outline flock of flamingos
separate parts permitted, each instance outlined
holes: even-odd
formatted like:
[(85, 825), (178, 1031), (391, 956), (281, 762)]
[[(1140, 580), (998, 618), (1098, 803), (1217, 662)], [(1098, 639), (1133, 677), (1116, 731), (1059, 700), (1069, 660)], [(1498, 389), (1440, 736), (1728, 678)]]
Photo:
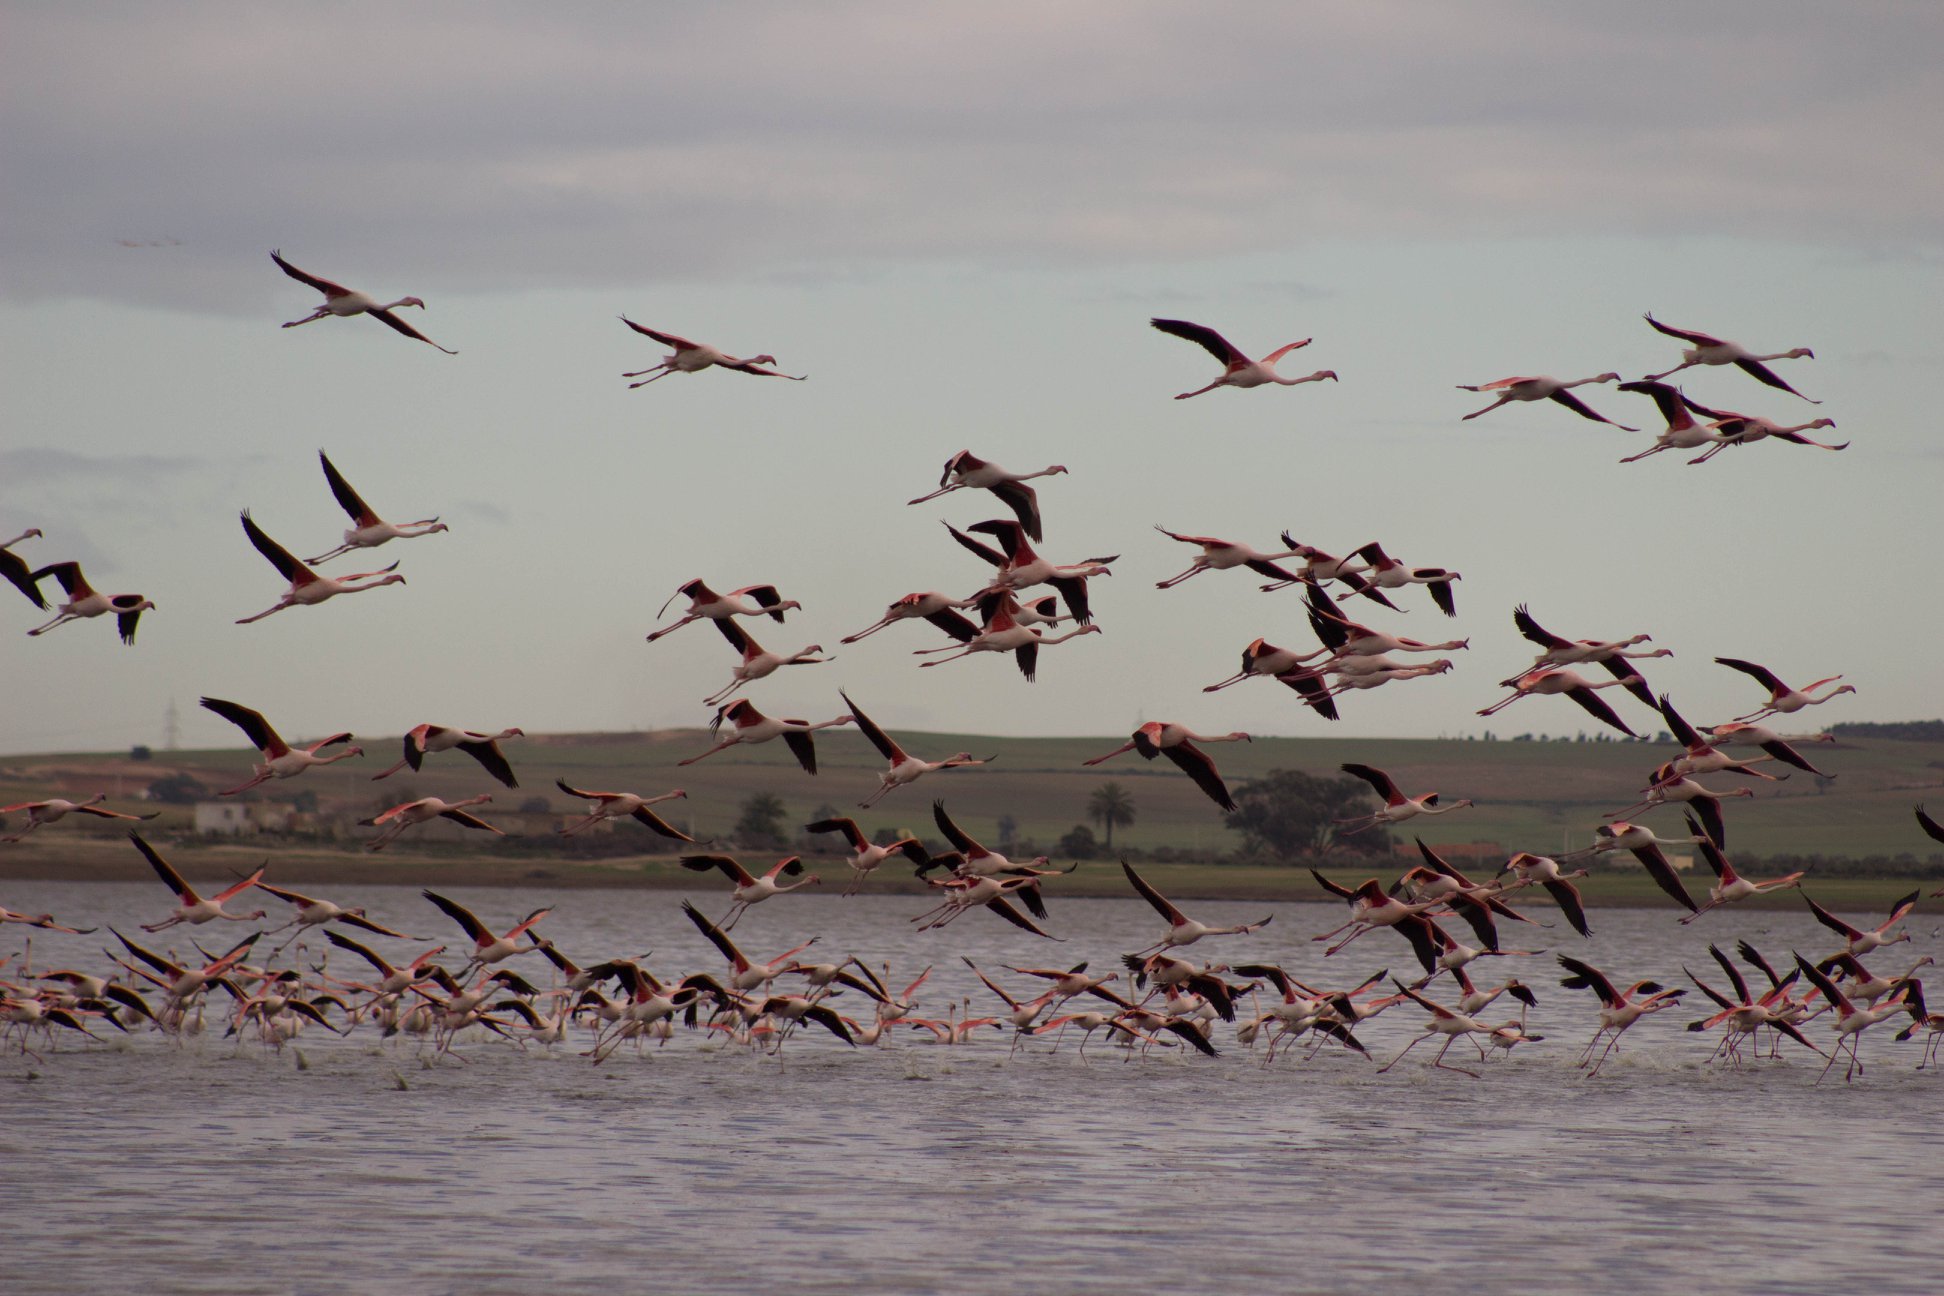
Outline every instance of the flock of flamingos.
[[(1353, 987), (1311, 985), (1270, 961), (1207, 963), (1183, 955), (1204, 938), (1249, 936), (1271, 920), (1215, 928), (1193, 920), (1124, 862), (1125, 879), (1167, 925), (1106, 975), (1075, 967), (1006, 967), (1011, 987), (971, 967), (1001, 1006), (985, 1017), (954, 1004), (941, 1018), (918, 1013), (930, 967), (899, 989), (859, 957), (810, 962), (811, 940), (759, 963), (729, 934), (748, 907), (818, 882), (795, 856), (754, 873), (732, 855), (708, 852), (650, 807), (680, 797), (557, 787), (589, 806), (567, 835), (622, 817), (695, 850), (681, 865), (728, 881), (731, 907), (714, 919), (686, 901), (682, 909), (726, 965), (666, 982), (630, 958), (579, 965), (545, 934), (543, 908), (501, 930), (443, 895), (422, 894), (465, 934), (464, 962), (437, 963), (448, 947), (387, 956), (341, 930), (418, 942), (349, 908), (265, 882), (263, 869), (205, 897), (135, 830), (129, 838), (176, 898), (143, 932), (267, 918), (242, 908), (256, 893), (279, 902), (286, 921), (215, 952), (161, 952), (117, 930), (101, 970), (30, 969), (30, 949), (1, 960), (0, 1021), (18, 1046), (153, 1029), (179, 1037), (216, 1021), (279, 1048), (307, 1028), (347, 1034), (365, 1023), (446, 1054), (461, 1034), (552, 1046), (577, 1039), (592, 1060), (688, 1029), (774, 1052), (807, 1026), (859, 1048), (911, 1031), (942, 1044), (968, 1044), (986, 1030), (1011, 1035), (1012, 1049), (1078, 1032), (1081, 1056), (1097, 1032), (1129, 1051), (1217, 1052), (1218, 1026), (1268, 1060), (1297, 1047), (1368, 1053), (1358, 1030), (1392, 1006), (1424, 1014), (1390, 1069), (1422, 1042), (1441, 1041), (1431, 1065), (1477, 1075), (1445, 1060), (1461, 1039), (1482, 1057), (1540, 1038), (1524, 1025), (1535, 991), (1515, 978), (1481, 989), (1467, 969), (1501, 954), (1500, 923), (1534, 921), (1513, 906), (1524, 888), (1541, 887), (1580, 936), (1591, 934), (1571, 863), (1612, 852), (1631, 852), (1691, 923), (1712, 910), (1803, 879), (1744, 879), (1727, 859), (1723, 799), (1754, 794), (1700, 783), (1708, 774), (1770, 780), (1764, 761), (1822, 774), (1799, 749), (1828, 735), (1787, 736), (1764, 724), (1854, 690), (1837, 675), (1797, 689), (1754, 661), (1715, 659), (1759, 684), (1767, 700), (1738, 719), (1696, 728), (1645, 681), (1646, 633), (1617, 640), (1568, 639), (1548, 631), (1521, 605), (1514, 624), (1541, 651), (1481, 716), (1531, 697), (1561, 695), (1622, 734), (1635, 732), (1599, 691), (1624, 689), (1682, 746), (1583, 849), (1554, 858), (1519, 852), (1490, 879), (1472, 879), (1420, 841), (1421, 862), (1387, 887), (1374, 878), (1353, 889), (1315, 875), (1349, 910), (1324, 954), (1385, 928), (1405, 940), (1423, 976), (1369, 979)], [(1467, 640), (1424, 643), (1354, 621), (1417, 584), (1451, 617), (1459, 572), (1400, 562), (1374, 541), (1339, 557), (1284, 533), (1280, 550), (1156, 528), (1194, 551), (1186, 569), (1156, 584), (1163, 591), (1204, 573), (1245, 568), (1268, 591), (1299, 587), (1317, 645), (1299, 651), (1256, 640), (1243, 649), (1239, 671), (1204, 691), (1273, 680), (1329, 720), (1343, 694), (1448, 671)], [(1917, 964), (1899, 975), (1871, 971), (1862, 960), (1904, 940), (1915, 892), (1867, 927), (1806, 903), (1843, 944), (1826, 958), (1771, 961), (1751, 945), (1706, 948), (1721, 973), (1711, 983), (1682, 969), (1711, 1007), (1690, 1029), (1721, 1032), (1714, 1056), (1736, 1066), (1786, 1046), (1813, 1051), (1859, 1075), (1861, 1033), (1879, 1021), (1906, 1019), (1896, 1038), (1925, 1037), (1919, 1066), (1935, 1064), (1944, 1017), (1926, 1010)], [(1020, 474), (961, 450), (916, 505), (961, 491), (989, 491), (1010, 515), (946, 528), (990, 573), (969, 593), (909, 592), (845, 644), (920, 620), (948, 639), (916, 651), (927, 669), (980, 653), (1007, 653), (1031, 682), (1041, 650), (1097, 633), (1087, 588), (1119, 555), (1053, 564), (1033, 548), (1045, 540), (1035, 480), (1068, 472), (1062, 465)], [(817, 722), (764, 714), (744, 691), (785, 667), (824, 662), (820, 644), (787, 654), (764, 649), (750, 629), (800, 608), (769, 583), (718, 591), (698, 578), (677, 589), (687, 608), (647, 640), (706, 622), (727, 640), (737, 664), (711, 695), (713, 744), (681, 764), (780, 737), (807, 773), (816, 774), (815, 730), (855, 724), (887, 762), (863, 809), (932, 771), (986, 764), (966, 751), (935, 761), (910, 754), (844, 693), (844, 712)], [(1694, 366), (1735, 366), (1771, 389), (1807, 401), (1766, 362), (1812, 356), (1806, 347), (1764, 354), (1647, 316), (1649, 325), (1683, 345), (1681, 363), (1644, 379), (1513, 377), (1462, 388), (1494, 397), (1473, 419), (1513, 402), (1552, 401), (1584, 418), (1613, 424), (1573, 391), (1606, 383), (1651, 400), (1665, 429), (1627, 463), (1669, 450), (1700, 450), (1690, 464), (1766, 440), (1841, 451), (1807, 436), (1831, 419), (1792, 425), (1698, 404), (1665, 380)], [(952, 850), (934, 855), (915, 839), (875, 841), (847, 816), (805, 825), (849, 844), (850, 894), (887, 861), (908, 864), (934, 891), (919, 930), (942, 928), (979, 909), (1049, 939), (1043, 890), (1061, 871), (1047, 859), (1012, 860), (972, 839), (937, 800), (933, 820)], [(237, 624), (403, 581), (396, 564), (335, 578), (318, 569), (340, 556), (447, 530), (439, 518), (386, 522), (321, 451), (326, 484), (353, 522), (336, 548), (301, 560), (243, 511), (242, 531), (288, 586), (273, 605)], [(0, 573), (52, 618), (28, 634), (111, 614), (130, 646), (149, 597), (96, 592), (74, 561), (33, 567), (12, 549), (42, 533), (32, 528), (0, 548)], [(1611, 973), (1561, 953), (1562, 985), (1597, 997), (1599, 1026), (1578, 1061), (1596, 1075), (1635, 1021), (1679, 1005), (1690, 989)], [(262, 755), (252, 777), (224, 795), (362, 754), (347, 732), (293, 746), (252, 707), (209, 696), (201, 704), (237, 726)], [(1089, 766), (1128, 753), (1169, 759), (1224, 811), (1236, 806), (1205, 744), (1249, 740), (1153, 721)], [(1181, 400), (1217, 390), (1337, 380), (1329, 369), (1287, 378), (1275, 366), (1308, 339), (1251, 360), (1212, 328), (1160, 318), (1152, 327), (1205, 348), (1223, 372)], [(461, 751), (507, 787), (518, 783), (501, 743), (522, 736), (420, 724), (404, 735), (402, 755), (378, 780), (446, 751)], [(766, 354), (745, 359), (623, 318), (628, 328), (670, 349), (631, 386), (714, 368), (797, 381)], [(324, 295), (313, 312), (282, 327), (362, 314), (451, 355), (397, 314), (420, 298), (382, 303), (271, 256), (284, 273)], [(1337, 826), (1345, 835), (1470, 806), (1403, 789), (1382, 769), (1350, 762), (1342, 770), (1370, 785), (1383, 804)], [(425, 796), (367, 819), (374, 852), (435, 817), (498, 834), (469, 808), (492, 800), (486, 793), (451, 803)], [(11, 842), (71, 813), (139, 821), (95, 799), (0, 806), (27, 821)], [(1671, 843), (1696, 846), (1716, 879), (1697, 902), (1661, 849)], [(1623, 816), (1679, 804), (1688, 832), (1671, 839)], [(303, 966), (283, 954), (318, 928), (341, 958)], [(3, 922), (78, 936), (94, 931), (0, 907)], [(1503, 995), (1523, 1006), (1503, 1022), (1480, 1016)], [(1818, 1017), (1834, 1028), (1827, 1049), (1803, 1029)], [(1944, 842), (1944, 828), (1917, 808), (1921, 830)], [(66, 596), (52, 609), (41, 586), (50, 577)]]

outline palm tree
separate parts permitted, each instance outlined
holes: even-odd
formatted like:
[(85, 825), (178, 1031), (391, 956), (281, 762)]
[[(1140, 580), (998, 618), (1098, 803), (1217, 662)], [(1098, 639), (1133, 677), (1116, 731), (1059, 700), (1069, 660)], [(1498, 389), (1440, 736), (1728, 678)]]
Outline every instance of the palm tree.
[(1119, 783), (1110, 781), (1095, 789), (1090, 795), (1088, 805), (1088, 818), (1104, 827), (1104, 846), (1111, 851), (1113, 830), (1118, 825), (1132, 825), (1136, 818), (1136, 807), (1131, 797)]

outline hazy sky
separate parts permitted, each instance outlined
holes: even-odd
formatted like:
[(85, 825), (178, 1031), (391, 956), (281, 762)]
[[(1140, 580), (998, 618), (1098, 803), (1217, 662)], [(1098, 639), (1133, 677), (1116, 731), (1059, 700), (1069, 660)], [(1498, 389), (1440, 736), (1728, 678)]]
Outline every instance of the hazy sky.
[[(1569, 733), (1592, 725), (1564, 699), (1527, 700), (1491, 722), (1473, 716), (1533, 654), (1510, 625), (1517, 602), (1568, 637), (1650, 633), (1677, 654), (1646, 673), (1697, 721), (1753, 709), (1756, 687), (1708, 658), (1749, 656), (1796, 682), (1841, 672), (1860, 688), (1810, 719), (1934, 717), (1941, 453), (1930, 408), (1944, 367), (1943, 13), (1933, 4), (1183, 6), (1116, 2), (963, 6), (5, 5), (0, 341), (10, 369), (0, 453), (0, 538), (42, 527), (18, 552), (35, 564), (77, 557), (100, 587), (154, 597), (132, 650), (101, 619), (26, 638), (43, 615), (6, 591), (0, 752), (156, 744), (173, 698), (186, 746), (233, 744), (236, 731), (193, 705), (206, 692), (260, 707), (290, 737), (341, 728), (378, 738), (422, 722), (549, 731), (698, 725), (734, 657), (706, 625), (643, 643), (675, 585), (775, 583), (806, 610), (753, 632), (773, 649), (822, 642), (837, 660), (783, 672), (749, 691), (768, 713), (829, 718), (841, 686), (889, 726), (1027, 733), (1123, 732), (1142, 717), (1298, 736), (1326, 727), (1266, 681), (1204, 697), (1253, 637), (1307, 646), (1298, 598), (1231, 571), (1156, 591), (1190, 556), (1151, 525), (1272, 546), (1279, 530), (1338, 553), (1375, 538), (1407, 562), (1462, 571), (1455, 623), (1414, 590), (1367, 621), (1422, 639), (1472, 636), (1453, 673), (1346, 698), (1342, 734)], [(837, 646), (908, 590), (973, 591), (987, 572), (942, 530), (1006, 513), (984, 493), (908, 507), (961, 447), (1016, 468), (1071, 467), (1042, 485), (1049, 558), (1122, 555), (1093, 596), (1104, 634), (1045, 651), (1035, 686), (993, 656), (920, 671), (908, 651), (944, 641), (920, 625)], [(1691, 468), (1676, 454), (1619, 466), (1650, 441), (1544, 405), (1458, 421), (1485, 400), (1453, 387), (1520, 373), (1645, 375), (1680, 359), (1641, 314), (1771, 349), (1816, 348), (1779, 369), (1820, 408), (1716, 368), (1686, 378), (1696, 400), (1788, 422), (1834, 416), (1842, 455), (1766, 442)], [(344, 526), (315, 463), (321, 446), (386, 517), (444, 516), (452, 532), (336, 561), (334, 573), (400, 560), (409, 583), (236, 627), (285, 585), (242, 537), (241, 507), (302, 556), (332, 547)], [(1253, 353), (1312, 336), (1293, 369), (1336, 368), (1342, 382), (1169, 399), (1216, 376), (1208, 355), (1145, 327), (1151, 314), (1204, 320)], [(318, 275), (429, 306), (406, 314), (454, 358), (357, 319), (279, 330), (317, 300), (270, 263), (271, 247)], [(811, 375), (796, 385), (713, 371), (630, 392), (620, 374), (661, 358), (620, 313)], [(1597, 386), (1582, 394), (1618, 421), (1658, 428), (1646, 400)]]

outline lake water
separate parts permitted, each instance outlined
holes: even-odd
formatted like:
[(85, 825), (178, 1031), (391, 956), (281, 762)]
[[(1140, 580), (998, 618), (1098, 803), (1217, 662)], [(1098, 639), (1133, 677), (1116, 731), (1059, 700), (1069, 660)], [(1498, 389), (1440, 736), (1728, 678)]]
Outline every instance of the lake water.
[[(1628, 1032), (1623, 1052), (1591, 1081), (1573, 1063), (1597, 1025), (1592, 995), (1561, 990), (1551, 953), (1473, 965), (1481, 986), (1515, 971), (1539, 992), (1528, 1026), (1547, 1037), (1482, 1065), (1462, 1041), (1449, 1056), (1483, 1078), (1430, 1069), (1431, 1040), (1385, 1076), (1375, 1071), (1420, 1031), (1424, 1013), (1405, 1004), (1358, 1029), (1377, 1063), (1331, 1049), (1268, 1066), (1219, 1027), (1215, 1060), (1174, 1049), (1129, 1058), (1098, 1040), (1085, 1058), (1042, 1037), (1010, 1057), (1008, 1033), (949, 1049), (906, 1030), (885, 1047), (852, 1049), (817, 1030), (797, 1036), (776, 1058), (690, 1034), (592, 1066), (569, 1045), (548, 1053), (481, 1037), (438, 1062), (366, 1025), (344, 1040), (313, 1028), (281, 1056), (210, 1033), (178, 1044), (151, 1033), (96, 1046), (69, 1035), (44, 1060), (0, 1054), (0, 1292), (1028, 1292), (1645, 1291), (1786, 1293), (1936, 1291), (1944, 1088), (1887, 1021), (1864, 1036), (1865, 1075), (1849, 1086), (1800, 1047), (1741, 1071), (1704, 1064), (1715, 1039), (1687, 1033), (1701, 996)], [(1024, 999), (1034, 990), (1002, 965), (1106, 967), (1159, 937), (1160, 923), (1138, 900), (1061, 901), (1053, 884), (1048, 943), (977, 911), (937, 933), (912, 930), (913, 899), (805, 893), (758, 905), (732, 934), (757, 959), (819, 934), (813, 954), (890, 963), (895, 988), (931, 963), (919, 1013), (1001, 1007), (959, 960), (965, 954)], [(1836, 948), (1805, 912), (1717, 912), (1684, 929), (1674, 908), (1594, 911), (1590, 941), (1564, 927), (1508, 929), (1506, 946), (1574, 952), (1624, 983), (1648, 977), (1683, 985), (1682, 963), (1720, 985), (1705, 943), (1751, 939), (1777, 964)], [(666, 978), (724, 966), (666, 892), (566, 891), (541, 928), (580, 963), (633, 954)], [(1349, 987), (1377, 969), (1414, 970), (1402, 939), (1376, 932), (1326, 961), (1309, 937), (1342, 922), (1342, 905), (1186, 904), (1204, 922), (1277, 917), (1258, 935), (1204, 941), (1189, 953), (1236, 961), (1275, 961), (1312, 983)], [(168, 901), (156, 885), (14, 883), (0, 901), (78, 925), (157, 921)], [(464, 939), (411, 888), (360, 888), (372, 918), (449, 943)], [(33, 966), (107, 969), (98, 935), (33, 934)], [(489, 925), (504, 927), (553, 897), (540, 890), (452, 890)], [(1920, 910), (1907, 943), (1869, 958), (1880, 971), (1942, 953), (1935, 917)], [(226, 947), (246, 925), (190, 928), (207, 947)], [(188, 951), (182, 928), (141, 942)], [(542, 982), (549, 966), (525, 955), (512, 964)], [(22, 949), (24, 928), (5, 928), (0, 953)], [(709, 890), (694, 899), (718, 915), (727, 897)], [(853, 992), (841, 1006), (862, 1019), (870, 1006)]]

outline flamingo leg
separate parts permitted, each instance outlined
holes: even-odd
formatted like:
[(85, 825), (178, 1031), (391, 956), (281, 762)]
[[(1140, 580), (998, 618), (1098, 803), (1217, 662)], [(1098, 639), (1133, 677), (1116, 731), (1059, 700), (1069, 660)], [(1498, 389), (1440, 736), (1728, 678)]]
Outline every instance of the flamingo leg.
[(249, 624), (268, 617), (293, 605), (287, 598), (264, 612), (238, 620), (234, 624)]
[(1178, 394), (1174, 399), (1179, 400), (1191, 398), (1225, 385), (1227, 376), (1222, 377), (1202, 388), (1189, 392)]

